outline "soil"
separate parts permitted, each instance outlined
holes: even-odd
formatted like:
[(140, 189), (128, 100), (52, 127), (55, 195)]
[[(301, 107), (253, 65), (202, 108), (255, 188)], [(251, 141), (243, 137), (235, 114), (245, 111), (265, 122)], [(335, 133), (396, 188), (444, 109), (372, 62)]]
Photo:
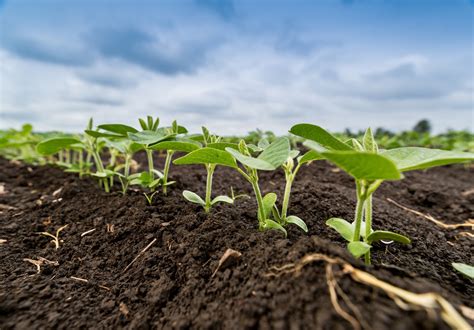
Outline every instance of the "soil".
[[(474, 264), (473, 245), (472, 230), (468, 228), (454, 230), (444, 229), (430, 221), (393, 204), (387, 198), (449, 224), (461, 223), (474, 218), (474, 167), (452, 166), (408, 173), (403, 181), (384, 183), (374, 197), (374, 228), (399, 232), (412, 238), (412, 244), (405, 246), (398, 244), (376, 245), (373, 250), (373, 266), (367, 267), (347, 253), (344, 240), (324, 224), (329, 217), (352, 219), (355, 206), (355, 191), (352, 179), (326, 162), (316, 162), (302, 168), (294, 184), (289, 212), (305, 220), (310, 231), (307, 235), (296, 227), (288, 227), (288, 238), (276, 231), (258, 232), (255, 201), (249, 198), (240, 198), (232, 205), (217, 205), (208, 216), (200, 207), (183, 200), (181, 193), (184, 188), (204, 195), (206, 177), (204, 166), (172, 166), (171, 178), (177, 182), (165, 196), (159, 192), (150, 207), (140, 191), (132, 191), (126, 196), (120, 195), (118, 184), (109, 195), (102, 191), (93, 179), (79, 177), (51, 166), (32, 166), (0, 159), (0, 184), (5, 188), (0, 194), (0, 239), (5, 240), (0, 245), (0, 329), (98, 328), (161, 329), (344, 329), (352, 327), (335, 309), (330, 299), (325, 262), (308, 263), (299, 273), (268, 276), (273, 268), (297, 262), (306, 254), (317, 253), (340, 258), (359, 269), (367, 271), (380, 279), (412, 292), (437, 292), (458, 309), (462, 305), (473, 308), (474, 282), (452, 269), (451, 262)], [(421, 310), (404, 310), (381, 290), (357, 282), (333, 265), (338, 285), (359, 309), (362, 328), (383, 329), (449, 329), (439, 315)], [(229, 194), (231, 185), (235, 192), (251, 194), (251, 187), (234, 171), (218, 166), (214, 181), (214, 194)], [(273, 173), (261, 173), (262, 192), (276, 191), (281, 197), (284, 183), (284, 173), (277, 171)], [(56, 250), (50, 238), (38, 232), (53, 232), (68, 224), (60, 233), (60, 247)], [(216, 271), (220, 259), (228, 248), (241, 252), (241, 257), (231, 258)], [(36, 265), (24, 259), (41, 260), (41, 257), (58, 264), (43, 263), (38, 274)], [(339, 296), (341, 307), (350, 313), (349, 308)], [(163, 157), (157, 157), (158, 168), (163, 164)], [(154, 242), (143, 254), (138, 253)]]

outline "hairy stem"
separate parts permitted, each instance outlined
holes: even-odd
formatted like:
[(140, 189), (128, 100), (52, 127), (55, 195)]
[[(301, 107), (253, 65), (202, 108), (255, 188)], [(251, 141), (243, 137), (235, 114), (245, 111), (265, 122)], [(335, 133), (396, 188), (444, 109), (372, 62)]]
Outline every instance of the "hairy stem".
[(361, 194), (357, 194), (357, 202), (355, 214), (355, 224), (354, 235), (352, 241), (356, 242), (360, 241), (360, 232), (363, 215), (364, 203), (364, 199), (362, 195)]
[(149, 174), (152, 182), (154, 179), (154, 172), (153, 155), (153, 151), (150, 149), (146, 149), (147, 158), (148, 164)]
[(206, 165), (207, 172), (206, 191), (205, 202), (205, 206), (204, 208), (206, 213), (209, 213), (211, 206), (211, 205), (212, 183), (215, 166), (211, 164), (207, 164), (209, 165)]
[(175, 151), (171, 150), (167, 150), (167, 152), (164, 169), (163, 174), (163, 192), (166, 196), (167, 192), (167, 186), (169, 171), (172, 159), (172, 157)]

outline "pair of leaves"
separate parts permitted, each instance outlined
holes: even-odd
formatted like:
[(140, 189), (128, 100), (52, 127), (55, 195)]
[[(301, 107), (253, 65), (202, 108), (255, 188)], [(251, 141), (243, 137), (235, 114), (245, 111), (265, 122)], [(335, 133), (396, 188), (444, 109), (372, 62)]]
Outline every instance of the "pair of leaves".
[(286, 137), (282, 137), (277, 139), (272, 143), (265, 148), (257, 157), (248, 156), (243, 154), (237, 150), (229, 147), (224, 149), (233, 156), (237, 160), (244, 165), (249, 167), (253, 169), (270, 171), (275, 169), (279, 167), (287, 160), (290, 155), (290, 146), (289, 141)]
[[(193, 192), (186, 190), (184, 190), (182, 194), (185, 199), (193, 203), (198, 204), (202, 206), (206, 206), (206, 203), (200, 196)], [(215, 197), (211, 202), (211, 206), (217, 203), (222, 202), (231, 204), (235, 203), (233, 199), (229, 197), (224, 195), (222, 195)]]
[(347, 222), (346, 220), (339, 218), (332, 218), (326, 221), (326, 223), (328, 226), (334, 229), (345, 239), (349, 242), (348, 246), (348, 250), (357, 258), (363, 255), (369, 251), (373, 242), (378, 241), (386, 240), (395, 241), (404, 244), (410, 244), (411, 240), (407, 237), (399, 234), (388, 231), (372, 231), (370, 235), (366, 238), (365, 235), (365, 228), (361, 228), (361, 234), (365, 238), (365, 242), (353, 241), (354, 231), (355, 224)]

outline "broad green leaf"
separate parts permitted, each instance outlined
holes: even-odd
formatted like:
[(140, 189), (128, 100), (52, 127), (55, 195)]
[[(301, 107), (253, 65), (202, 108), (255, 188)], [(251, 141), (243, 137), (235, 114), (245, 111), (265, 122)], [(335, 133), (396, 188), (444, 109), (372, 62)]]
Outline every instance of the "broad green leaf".
[(378, 231), (374, 231), (366, 238), (369, 243), (376, 242), (374, 241), (386, 240), (395, 241), (404, 244), (410, 244), (411, 240), (407, 237), (399, 234), (388, 231), (382, 231), (376, 230)]
[(275, 203), (272, 209), (272, 213), (275, 220), (277, 220), (277, 222), (282, 223), (282, 221), (280, 213), (277, 206), (276, 207)]
[(303, 142), (303, 145), (319, 153), (321, 153), (329, 150), (318, 143), (314, 141), (310, 140), (307, 140)]
[(310, 124), (297, 124), (290, 129), (290, 133), (304, 138), (310, 140), (314, 141), (326, 148), (334, 150), (353, 150), (350, 146), (340, 140), (319, 126)]
[(269, 171), (274, 170), (278, 167), (271, 164), (270, 163), (260, 159), (248, 156), (242, 154), (238, 151), (234, 149), (227, 147), (225, 150), (241, 163), (251, 168), (259, 170), (265, 170)]
[(370, 251), (371, 246), (364, 242), (351, 242), (348, 244), (348, 248), (349, 252), (355, 257), (358, 258)]
[(237, 150), (238, 150), (238, 144), (234, 143), (221, 142), (218, 142), (214, 143), (208, 143), (207, 146), (208, 148), (212, 148), (222, 150), (224, 151), (227, 148), (231, 148)]
[[(148, 183), (148, 187), (150, 188), (154, 188), (160, 185), (160, 184), (162, 180), (163, 179), (160, 178), (156, 179)], [(169, 185), (173, 183), (172, 182), (169, 182), (165, 185)]]
[(38, 143), (38, 144), (36, 148), (38, 153), (42, 154), (43, 155), (51, 155), (69, 147), (74, 144), (81, 144), (81, 141), (77, 139), (73, 138), (51, 138)]
[(350, 140), (352, 144), (354, 149), (360, 151), (364, 151), (364, 148), (357, 139), (353, 138)]
[(474, 266), (469, 265), (462, 263), (452, 263), (452, 265), (455, 269), (468, 277), (472, 279), (474, 279)]
[(403, 177), (391, 160), (381, 155), (367, 152), (351, 151), (329, 151), (322, 153), (324, 157), (332, 162), (358, 180), (376, 180), (380, 179), (385, 180), (397, 180)]
[(326, 225), (327, 225), (335, 230), (345, 239), (350, 242), (353, 240), (354, 232), (354, 226), (350, 223), (343, 219), (339, 218), (331, 218), (326, 221)]
[(132, 133), (136, 133), (139, 131), (134, 128), (130, 126), (121, 124), (102, 124), (104, 125), (100, 125), (97, 127), (106, 131), (114, 133), (126, 137), (129, 132)]
[(200, 196), (193, 192), (186, 190), (184, 190), (182, 194), (185, 199), (193, 203), (198, 204), (203, 206), (206, 204), (202, 198)]
[(274, 193), (267, 193), (263, 198), (263, 206), (266, 217), (270, 216), (272, 209), (275, 204), (277, 199), (277, 195)]
[(366, 131), (363, 138), (363, 142), (365, 150), (365, 151), (370, 152), (377, 153), (378, 151), (378, 147), (373, 135), (372, 132), (371, 128), (369, 126)]
[(228, 153), (224, 151), (212, 148), (206, 148), (199, 149), (191, 152), (184, 156), (177, 159), (172, 162), (177, 165), (202, 164), (215, 164), (234, 168), (238, 168), (234, 158)]
[(284, 233), (285, 237), (287, 236), (287, 232), (284, 227), (280, 224), (270, 219), (267, 219), (264, 221), (263, 228), (265, 230), (273, 229), (282, 231)]
[(387, 150), (380, 153), (380, 154), (392, 160), (401, 172), (415, 170), (424, 169), (432, 167), (439, 166), (468, 161), (474, 161), (474, 153), (461, 152), (417, 147), (405, 147)]
[(200, 148), (200, 144), (197, 142), (190, 140), (186, 141), (166, 141), (160, 142), (151, 146), (150, 149), (157, 150), (170, 150), (186, 152), (190, 152), (196, 150)]
[(93, 130), (85, 130), (84, 132), (88, 135), (93, 137), (96, 138), (101, 138), (99, 137), (108, 138), (122, 138), (122, 136), (117, 134), (112, 134), (105, 132), (101, 132)]
[(324, 157), (319, 153), (313, 150), (307, 151), (304, 155), (298, 158), (298, 162), (302, 164), (306, 163), (311, 161), (324, 159)]
[(264, 161), (271, 164), (276, 168), (282, 165), (288, 158), (290, 154), (290, 144), (288, 138), (282, 137), (277, 139), (265, 148), (261, 154), (256, 158)]
[(128, 133), (128, 137), (133, 141), (140, 144), (147, 145), (151, 145), (164, 140), (172, 137), (174, 135), (168, 135), (162, 134), (158, 132), (146, 130), (141, 132), (133, 133)]
[(211, 205), (214, 205), (215, 203), (222, 202), (232, 204), (234, 203), (234, 200), (227, 196), (221, 195), (216, 197), (211, 201)]
[(306, 223), (300, 218), (296, 216), (292, 215), (286, 218), (286, 222), (289, 223), (293, 224), (301, 228), (303, 231), (308, 232), (308, 229)]
[(270, 145), (269, 141), (265, 138), (263, 138), (258, 141), (258, 145), (257, 146), (263, 150), (269, 146)]
[(290, 152), (289, 157), (293, 159), (299, 156), (300, 152), (299, 150), (290, 150)]

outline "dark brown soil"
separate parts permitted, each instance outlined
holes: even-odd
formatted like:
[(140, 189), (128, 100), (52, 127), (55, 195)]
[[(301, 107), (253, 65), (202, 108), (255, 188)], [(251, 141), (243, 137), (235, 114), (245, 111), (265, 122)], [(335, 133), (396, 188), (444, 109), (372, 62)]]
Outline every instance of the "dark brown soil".
[[(249, 328), (276, 329), (345, 329), (351, 326), (335, 310), (330, 301), (324, 262), (318, 262), (305, 266), (299, 275), (266, 276), (272, 267), (296, 262), (306, 254), (319, 253), (341, 258), (360, 269), (368, 271), (378, 278), (410, 291), (439, 293), (457, 308), (461, 305), (473, 307), (474, 283), (452, 269), (451, 262), (474, 264), (472, 237), (462, 233), (471, 229), (446, 230), (423, 218), (389, 203), (387, 197), (405, 206), (433, 216), (446, 223), (460, 223), (474, 218), (474, 169), (461, 166), (447, 167), (407, 174), (405, 180), (383, 184), (374, 198), (374, 228), (401, 232), (413, 239), (409, 247), (395, 244), (375, 246), (373, 257), (374, 266), (366, 267), (347, 253), (342, 239), (325, 225), (325, 219), (336, 216), (352, 220), (355, 204), (355, 193), (352, 179), (325, 162), (318, 162), (302, 169), (294, 185), (290, 212), (305, 220), (309, 228), (308, 236), (294, 227), (289, 228), (287, 239), (275, 231), (261, 232), (257, 231), (256, 206), (253, 199), (241, 198), (233, 205), (217, 206), (208, 217), (199, 207), (185, 201), (180, 194), (184, 188), (204, 195), (205, 167), (172, 167), (171, 178), (177, 181), (167, 196), (158, 195), (151, 207), (140, 192), (132, 192), (123, 198), (119, 192), (103, 193), (92, 178), (82, 179), (52, 167), (33, 167), (0, 159), (0, 180), (6, 192), (0, 194), (0, 239), (7, 241), (0, 245), (0, 329), (77, 328), (150, 328), (245, 329)], [(339, 286), (359, 308), (365, 325), (375, 329), (449, 329), (437, 313), (430, 315), (423, 311), (404, 311), (382, 291), (356, 282), (351, 277), (342, 275), (335, 266)], [(250, 193), (250, 186), (231, 170), (218, 167), (214, 182), (214, 194), (229, 193), (231, 185), (237, 193)], [(277, 172), (261, 174), (262, 191), (282, 193), (284, 174)], [(221, 257), (228, 247), (241, 252), (242, 257), (213, 274)], [(65, 224), (69, 225), (60, 234), (61, 246), (57, 251), (47, 236), (37, 234), (43, 231), (52, 233)], [(58, 265), (43, 265), (38, 275), (34, 265), (24, 258), (57, 261)], [(156, 242), (125, 271), (128, 264), (155, 238)], [(341, 307), (348, 309), (341, 299)]]

